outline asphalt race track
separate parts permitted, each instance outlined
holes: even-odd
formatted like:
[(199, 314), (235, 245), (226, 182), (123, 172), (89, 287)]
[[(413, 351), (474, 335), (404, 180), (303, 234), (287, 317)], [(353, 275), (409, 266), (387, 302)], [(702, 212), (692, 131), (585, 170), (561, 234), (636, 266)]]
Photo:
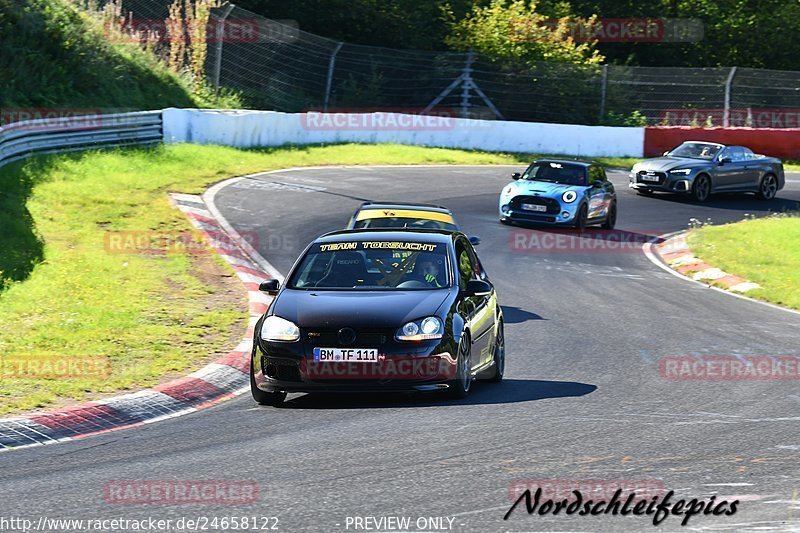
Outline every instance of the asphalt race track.
[[(0, 454), (0, 489), (7, 515), (60, 518), (278, 516), (278, 531), (355, 532), (347, 517), (411, 516), (412, 530), (457, 532), (723, 530), (800, 531), (800, 390), (792, 380), (744, 381), (672, 380), (661, 377), (659, 359), (666, 356), (709, 355), (800, 355), (800, 316), (737, 298), (679, 279), (657, 267), (635, 246), (537, 248), (532, 230), (498, 224), (496, 198), (514, 167), (451, 167), (341, 168), (284, 171), (246, 178), (220, 190), (215, 205), (236, 229), (258, 231), (258, 250), (284, 274), (305, 245), (319, 234), (342, 227), (362, 200), (423, 201), (450, 206), (466, 233), (481, 236), (480, 257), (497, 288), (506, 319), (507, 369), (503, 384), (477, 384), (468, 400), (452, 401), (429, 395), (379, 397), (291, 395), (284, 409), (257, 407), (247, 394), (204, 411), (173, 420), (69, 443)], [(509, 490), (517, 481), (625, 479), (656, 482), (682, 498), (740, 499), (739, 511), (733, 516), (694, 516), (685, 528), (672, 516), (654, 528), (650, 517), (528, 515), (521, 505), (506, 522), (502, 517), (511, 505)], [(787, 186), (772, 203), (761, 203), (751, 195), (714, 197), (703, 207), (673, 196), (640, 197), (627, 189), (627, 173), (610, 173), (618, 192), (620, 233), (639, 243), (653, 236), (685, 228), (690, 217), (720, 223), (800, 206), (800, 176), (790, 174)], [(256, 481), (261, 489), (259, 503), (249, 505), (123, 505), (106, 503), (102, 489), (109, 481), (130, 479), (185, 480), (212, 479)], [(452, 517), (450, 529), (416, 528), (417, 517)]]

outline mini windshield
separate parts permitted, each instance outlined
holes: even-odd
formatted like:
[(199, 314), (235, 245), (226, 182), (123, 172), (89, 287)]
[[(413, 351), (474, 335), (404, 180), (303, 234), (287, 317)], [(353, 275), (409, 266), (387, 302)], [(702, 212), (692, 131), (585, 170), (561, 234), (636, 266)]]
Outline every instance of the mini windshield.
[(446, 245), (422, 242), (366, 241), (337, 242), (314, 244), (304, 257), (287, 285), (291, 289), (364, 290), (433, 290), (450, 286), (447, 249)]
[(450, 231), (458, 231), (458, 228), (454, 224), (443, 221), (406, 217), (381, 217), (379, 218), (370, 218), (356, 221), (354, 225), (354, 229), (376, 228), (391, 228), (432, 229), (438, 229)]
[(585, 166), (558, 162), (535, 162), (526, 170), (522, 177), (527, 180), (551, 182), (568, 185), (583, 186), (587, 186), (587, 171)]
[(696, 159), (711, 160), (715, 158), (722, 148), (721, 146), (707, 143), (691, 142), (685, 142), (667, 154), (670, 156)]

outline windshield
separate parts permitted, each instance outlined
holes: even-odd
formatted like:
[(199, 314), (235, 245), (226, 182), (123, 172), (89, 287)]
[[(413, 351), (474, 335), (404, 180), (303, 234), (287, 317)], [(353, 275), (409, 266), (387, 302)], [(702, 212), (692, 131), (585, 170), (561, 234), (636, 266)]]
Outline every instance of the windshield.
[(586, 167), (581, 165), (575, 165), (567, 163), (553, 162), (535, 162), (523, 174), (522, 178), (528, 180), (550, 182), (569, 185), (585, 186), (587, 184)]
[(438, 229), (450, 231), (459, 231), (455, 224), (443, 221), (417, 218), (403, 217), (382, 217), (380, 218), (372, 218), (355, 221), (354, 229), (375, 228), (401, 228), (424, 229)]
[(713, 160), (722, 148), (721, 146), (713, 144), (693, 142), (687, 142), (682, 144), (667, 154), (668, 155), (674, 157), (678, 157), (708, 160)]
[(447, 247), (443, 244), (399, 241), (351, 241), (313, 244), (286, 286), (291, 289), (364, 290), (432, 290), (450, 286)]

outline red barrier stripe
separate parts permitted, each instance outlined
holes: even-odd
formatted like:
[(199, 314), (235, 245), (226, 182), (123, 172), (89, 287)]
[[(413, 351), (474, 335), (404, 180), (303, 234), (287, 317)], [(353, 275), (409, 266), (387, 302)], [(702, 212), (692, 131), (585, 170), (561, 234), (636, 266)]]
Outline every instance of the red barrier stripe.
[(174, 398), (190, 406), (211, 401), (225, 392), (214, 385), (198, 378), (184, 377), (168, 383), (157, 386), (154, 389)]
[(800, 129), (791, 129), (719, 128), (660, 127), (645, 127), (644, 157), (654, 157), (674, 148), (686, 141), (691, 140), (715, 142), (723, 144), (745, 146), (758, 153), (783, 159), (800, 159)]

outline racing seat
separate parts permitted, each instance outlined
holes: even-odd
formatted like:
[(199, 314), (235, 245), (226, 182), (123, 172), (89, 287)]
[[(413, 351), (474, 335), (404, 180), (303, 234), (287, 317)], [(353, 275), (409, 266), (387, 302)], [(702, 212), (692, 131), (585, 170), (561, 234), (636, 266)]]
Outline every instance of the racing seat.
[(364, 257), (361, 253), (349, 251), (350, 252), (337, 252), (329, 268), (328, 273), (314, 286), (319, 287), (354, 287), (360, 285), (368, 285), (367, 280), (369, 275), (367, 269)]

